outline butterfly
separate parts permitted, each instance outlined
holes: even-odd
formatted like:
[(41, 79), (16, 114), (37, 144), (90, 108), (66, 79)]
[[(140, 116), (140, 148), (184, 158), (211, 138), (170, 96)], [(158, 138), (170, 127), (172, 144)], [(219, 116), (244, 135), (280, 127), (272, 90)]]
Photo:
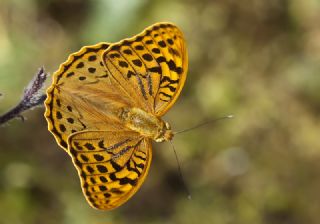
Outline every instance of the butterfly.
[(96, 209), (110, 210), (118, 207), (130, 199), (138, 190), (146, 178), (152, 160), (152, 140), (157, 142), (170, 141), (174, 134), (169, 124), (160, 118), (170, 109), (177, 99), (185, 83), (188, 64), (188, 58), (185, 40), (182, 33), (178, 27), (171, 23), (156, 23), (137, 35), (120, 41), (116, 43), (108, 43), (104, 42), (84, 47), (79, 51), (70, 55), (66, 62), (60, 65), (59, 70), (54, 73), (52, 85), (48, 88), (47, 93), (45, 117), (47, 121), (49, 130), (54, 136), (57, 142), (71, 157), (80, 177), (82, 190), (89, 204)]

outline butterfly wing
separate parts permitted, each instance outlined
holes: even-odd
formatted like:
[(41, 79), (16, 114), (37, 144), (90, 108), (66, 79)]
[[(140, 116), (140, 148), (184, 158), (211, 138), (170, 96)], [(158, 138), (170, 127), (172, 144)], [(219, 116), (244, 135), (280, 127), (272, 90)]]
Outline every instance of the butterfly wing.
[(138, 133), (129, 131), (125, 132), (107, 131), (83, 131), (70, 136), (68, 140), (69, 152), (72, 157), (74, 164), (77, 169), (79, 174), (84, 195), (91, 206), (98, 209), (108, 210), (116, 208), (126, 202), (139, 189), (147, 174), (150, 166), (152, 155), (150, 140), (142, 138)]
[(168, 111), (177, 99), (181, 91), (185, 81), (187, 72), (187, 67), (188, 59), (186, 47), (182, 32), (174, 25), (170, 23), (158, 23), (149, 27), (138, 35), (111, 45), (103, 54), (103, 61), (108, 71), (118, 82), (124, 86), (129, 93), (142, 101), (142, 109), (153, 113), (156, 115), (161, 116)]
[(47, 98), (45, 102), (46, 110), (45, 114), (48, 124), (48, 128), (54, 135), (59, 145), (68, 151), (67, 138), (73, 133), (85, 130), (105, 130), (107, 125), (108, 130), (121, 130), (124, 128), (119, 122), (116, 117), (117, 109), (124, 106), (131, 106), (136, 105), (137, 100), (132, 98), (132, 96), (116, 83), (113, 82), (113, 78), (110, 76), (102, 62), (102, 54), (108, 47), (109, 43), (101, 43), (96, 45), (83, 47), (80, 51), (70, 55), (67, 61), (61, 65), (58, 71), (53, 74), (53, 83), (47, 91)]

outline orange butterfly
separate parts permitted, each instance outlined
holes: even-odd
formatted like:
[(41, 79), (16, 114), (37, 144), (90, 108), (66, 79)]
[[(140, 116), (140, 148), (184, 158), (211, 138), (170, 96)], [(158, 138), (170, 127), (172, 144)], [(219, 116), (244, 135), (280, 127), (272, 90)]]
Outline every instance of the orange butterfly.
[(157, 23), (147, 28), (141, 33), (133, 37), (113, 44), (105, 43), (84, 47), (78, 52), (71, 54), (68, 59), (53, 76), (53, 83), (47, 91), (46, 108), (45, 116), (50, 130), (58, 143), (71, 157), (80, 177), (84, 195), (91, 206), (98, 209), (108, 210), (116, 208), (124, 203), (139, 189), (147, 174), (150, 166), (152, 155), (151, 139), (159, 142), (172, 140), (173, 133), (168, 123), (160, 118), (170, 109), (177, 99), (183, 87), (186, 78), (188, 63), (188, 59), (186, 47), (182, 32), (172, 23)]

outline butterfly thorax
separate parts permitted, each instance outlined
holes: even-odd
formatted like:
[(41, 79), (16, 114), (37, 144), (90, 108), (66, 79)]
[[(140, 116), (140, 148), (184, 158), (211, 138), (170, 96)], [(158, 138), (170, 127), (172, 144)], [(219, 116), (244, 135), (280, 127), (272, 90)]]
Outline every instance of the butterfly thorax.
[(119, 116), (120, 120), (124, 122), (124, 125), (128, 128), (132, 130), (140, 133), (143, 137), (151, 138), (157, 142), (170, 141), (173, 137), (173, 133), (171, 129), (169, 124), (156, 116), (141, 109), (137, 108), (132, 108), (126, 107), (120, 109)]

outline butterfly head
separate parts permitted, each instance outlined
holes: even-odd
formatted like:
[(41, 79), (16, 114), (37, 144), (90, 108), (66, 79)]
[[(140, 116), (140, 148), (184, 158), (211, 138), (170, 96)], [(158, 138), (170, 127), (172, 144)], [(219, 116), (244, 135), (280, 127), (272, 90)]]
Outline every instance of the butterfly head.
[(158, 134), (155, 138), (154, 140), (157, 142), (169, 141), (173, 138), (174, 134), (168, 122), (162, 122), (162, 124), (160, 128), (158, 130)]

